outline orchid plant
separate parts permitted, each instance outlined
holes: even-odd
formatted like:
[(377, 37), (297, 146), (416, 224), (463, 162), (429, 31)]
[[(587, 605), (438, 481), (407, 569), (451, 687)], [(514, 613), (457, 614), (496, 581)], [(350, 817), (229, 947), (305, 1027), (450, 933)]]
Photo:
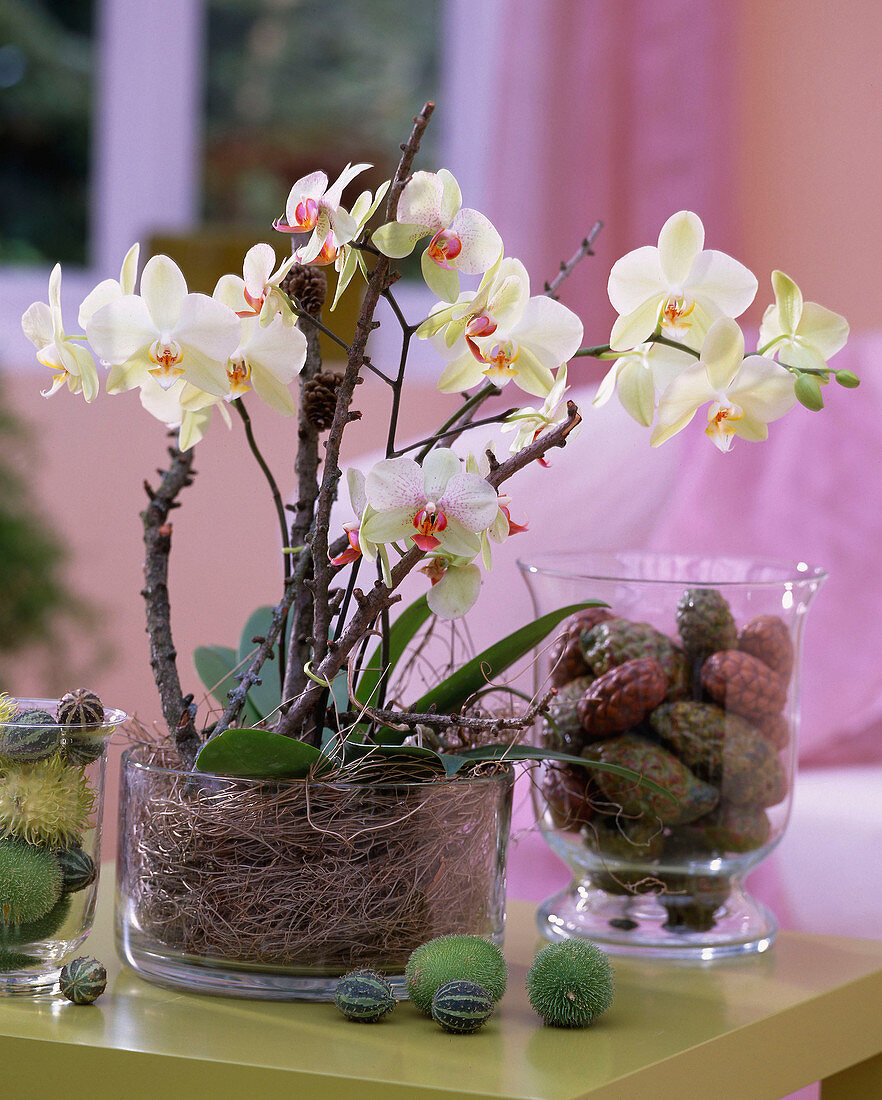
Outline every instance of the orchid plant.
[[(532, 294), (528, 273), (484, 214), (467, 207), (451, 172), (410, 171), (433, 106), (429, 103), (416, 119), (394, 178), (344, 206), (346, 189), (369, 165), (349, 165), (332, 185), (321, 171), (294, 182), (275, 229), (294, 238), (290, 256), (280, 260), (271, 244), (257, 243), (244, 258), (242, 274), (224, 274), (210, 296), (189, 291), (180, 268), (167, 256), (150, 257), (137, 280), (138, 245), (124, 257), (119, 279), (106, 279), (87, 296), (78, 313), (80, 333), (68, 333), (61, 318), (59, 266), (50, 274), (49, 303), (36, 303), (23, 315), (23, 329), (52, 375), (46, 397), (65, 387), (90, 402), (98, 398), (102, 373), (108, 395), (138, 389), (143, 408), (176, 435), (170, 462), (144, 513), (147, 616), (152, 664), (167, 726), (186, 762), (227, 774), (301, 775), (376, 753), (403, 752), (448, 775), (470, 760), (560, 755), (515, 744), (548, 698), (518, 717), (476, 715), (467, 702), (576, 609), (571, 606), (528, 626), (477, 657), (410, 706), (386, 705), (391, 670), (430, 615), (454, 621), (473, 608), (492, 547), (526, 528), (513, 518), (504, 482), (572, 437), (582, 417), (568, 394), (568, 363), (583, 355), (613, 362), (593, 401), (601, 406), (617, 393), (627, 413), (652, 430), (653, 447), (675, 435), (706, 407), (707, 435), (724, 452), (736, 436), (756, 442), (798, 402), (817, 410), (830, 377), (850, 388), (856, 376), (826, 365), (849, 334), (844, 318), (804, 299), (793, 280), (776, 270), (756, 352), (748, 355), (737, 320), (758, 292), (757, 278), (734, 258), (704, 247), (704, 227), (696, 214), (683, 210), (666, 220), (656, 245), (637, 248), (613, 265), (607, 289), (618, 316), (607, 343), (585, 348), (580, 318), (556, 299), (560, 283), (592, 248), (599, 222), (543, 293)], [(281, 531), (285, 578), (280, 602), (249, 622), (240, 652), (205, 646), (196, 661), (224, 712), (198, 728), (199, 707), (180, 685), (165, 591), (172, 532), (167, 517), (193, 476), (193, 451), (208, 430), (215, 408), (228, 425), (234, 409), (272, 493)], [(370, 469), (346, 471), (352, 516), (335, 539), (330, 516), (342, 475), (338, 462), (355, 388), (368, 370), (389, 386), (393, 396), (385, 456)], [(429, 341), (439, 354), (438, 389), (465, 398), (438, 430), (416, 443), (399, 447), (396, 429), (412, 339)], [(253, 396), (297, 423), (296, 504), (289, 508), (257, 446), (246, 406)], [(365, 282), (358, 323), (348, 339), (331, 330), (305, 293), (317, 265), (334, 265), (338, 279), (334, 302), (357, 275)], [(428, 239), (421, 256), (422, 277), (438, 301), (423, 320), (408, 322), (395, 296), (392, 263)], [(401, 356), (396, 370), (375, 365), (366, 350), (381, 301), (401, 330)], [(462, 458), (450, 445), (465, 433), (492, 424), (513, 436), (504, 460), (485, 444)], [(418, 568), (429, 580), (428, 593), (390, 622), (403, 578)], [(479, 407), (511, 385), (540, 402), (475, 419)], [(319, 331), (345, 349), (346, 369), (335, 378), (321, 371)], [(321, 391), (334, 409), (329, 423), (315, 417), (315, 399)], [(365, 562), (378, 578), (365, 592), (356, 583)], [(385, 201), (385, 221), (372, 232), (369, 224)], [(365, 658), (368, 639), (380, 634), (373, 657)], [(323, 468), (319, 474), (319, 439), (325, 432)], [(279, 689), (264, 682), (274, 668)]]

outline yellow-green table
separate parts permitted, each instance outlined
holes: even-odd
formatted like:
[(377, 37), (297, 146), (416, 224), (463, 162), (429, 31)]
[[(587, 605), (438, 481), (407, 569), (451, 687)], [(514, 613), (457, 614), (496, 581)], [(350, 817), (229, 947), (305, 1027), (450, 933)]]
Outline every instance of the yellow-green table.
[(538, 945), (531, 905), (511, 903), (505, 952), (511, 967), (509, 989), (486, 1029), (472, 1036), (449, 1036), (405, 1002), (384, 1022), (370, 1025), (347, 1022), (331, 1004), (253, 1002), (179, 994), (145, 983), (118, 962), (113, 948), (110, 874), (105, 875), (95, 928), (84, 949), (108, 965), (108, 990), (95, 1005), (79, 1007), (63, 1001), (12, 999), (0, 1002), (0, 1092), (11, 1100), (56, 1096), (71, 1100), (204, 1100), (294, 1097), (312, 1100), (404, 1100), (408, 1098), (530, 1098), (534, 1100), (642, 1100), (770, 1100), (824, 1077), (824, 1100), (878, 1100), (882, 1092), (882, 943), (784, 933), (767, 955), (700, 966), (614, 958), (618, 994), (609, 1013), (587, 1030), (567, 1031), (542, 1027), (526, 1001), (523, 977)]

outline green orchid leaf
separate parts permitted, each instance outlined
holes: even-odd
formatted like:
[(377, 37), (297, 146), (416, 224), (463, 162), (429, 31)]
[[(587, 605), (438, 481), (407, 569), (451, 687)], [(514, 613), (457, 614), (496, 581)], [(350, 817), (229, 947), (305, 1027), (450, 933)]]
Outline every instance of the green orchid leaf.
[[(261, 683), (252, 686), (248, 693), (249, 699), (262, 720), (277, 709), (281, 701), (277, 652), (277, 645), (272, 656), (266, 659), (260, 671)], [(271, 625), (273, 608), (265, 605), (256, 609), (249, 617), (242, 631), (238, 651), (239, 661), (244, 662), (243, 668), (247, 668), (259, 644), (252, 641), (255, 636), (265, 637)], [(291, 620), (289, 616), (288, 629), (290, 633)]]
[[(389, 669), (394, 668), (416, 633), (431, 614), (426, 596), (422, 595), (400, 614), (391, 626), (389, 637)], [(383, 673), (382, 646), (378, 644), (359, 680), (355, 694), (358, 702), (365, 704), (376, 704), (375, 694)]]
[(312, 745), (264, 729), (234, 728), (225, 731), (205, 744), (197, 755), (196, 766), (200, 771), (218, 775), (258, 778), (304, 778), (322, 757), (320, 751)]
[(415, 702), (410, 709), (424, 714), (432, 705), (441, 714), (454, 713), (472, 694), (481, 689), (537, 645), (562, 621), (578, 611), (591, 607), (606, 606), (602, 601), (592, 600), (569, 605), (549, 613), (507, 636), (479, 654)]
[(468, 762), (501, 760), (512, 761), (535, 761), (550, 760), (583, 766), (591, 769), (609, 772), (632, 781), (677, 803), (677, 797), (660, 785), (637, 772), (619, 765), (610, 764), (535, 746), (518, 744), (513, 745), (498, 743), (465, 750), (444, 758), (447, 774), (454, 774)]
[[(239, 685), (235, 675), (239, 668), (239, 659), (236, 651), (228, 646), (199, 646), (194, 652), (194, 663), (197, 673), (207, 691), (211, 694), (221, 707), (226, 707), (229, 693)], [(245, 722), (256, 724), (261, 718), (256, 706), (247, 698), (242, 717)]]

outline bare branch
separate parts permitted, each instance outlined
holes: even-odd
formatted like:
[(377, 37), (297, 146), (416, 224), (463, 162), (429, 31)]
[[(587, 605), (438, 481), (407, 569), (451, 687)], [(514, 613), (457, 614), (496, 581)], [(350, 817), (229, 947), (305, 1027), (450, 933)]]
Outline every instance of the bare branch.
[(598, 220), (592, 227), (587, 237), (583, 239), (579, 248), (569, 261), (561, 263), (560, 270), (552, 282), (545, 284), (544, 295), (557, 299), (557, 293), (561, 285), (585, 256), (593, 255), (593, 245), (603, 227), (603, 222)]

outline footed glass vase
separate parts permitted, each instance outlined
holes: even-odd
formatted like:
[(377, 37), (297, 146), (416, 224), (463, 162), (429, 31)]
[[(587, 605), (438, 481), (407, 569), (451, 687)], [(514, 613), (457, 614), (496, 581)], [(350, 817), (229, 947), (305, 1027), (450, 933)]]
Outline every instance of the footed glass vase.
[[(127, 717), (122, 711), (104, 709), (91, 693), (75, 692), (61, 700), (17, 699), (17, 711), (0, 723), (0, 996), (56, 993), (60, 971), (67, 957), (81, 945), (91, 929), (97, 894), (100, 854), (106, 747), (109, 737)], [(80, 705), (81, 695), (90, 696), (95, 705)]]
[(559, 692), (536, 733), (541, 745), (612, 767), (626, 767), (656, 784), (653, 788), (609, 771), (547, 762), (534, 789), (536, 818), (549, 846), (571, 867), (572, 884), (543, 903), (537, 916), (541, 932), (551, 940), (585, 936), (613, 952), (698, 959), (761, 952), (771, 946), (778, 927), (773, 914), (745, 890), (744, 878), (780, 841), (789, 817), (796, 762), (801, 644), (805, 615), (826, 574), (808, 564), (639, 552), (548, 554), (520, 564), (538, 615), (567, 604), (596, 599), (607, 606), (583, 610), (563, 624), (558, 641), (542, 655), (537, 674)]

